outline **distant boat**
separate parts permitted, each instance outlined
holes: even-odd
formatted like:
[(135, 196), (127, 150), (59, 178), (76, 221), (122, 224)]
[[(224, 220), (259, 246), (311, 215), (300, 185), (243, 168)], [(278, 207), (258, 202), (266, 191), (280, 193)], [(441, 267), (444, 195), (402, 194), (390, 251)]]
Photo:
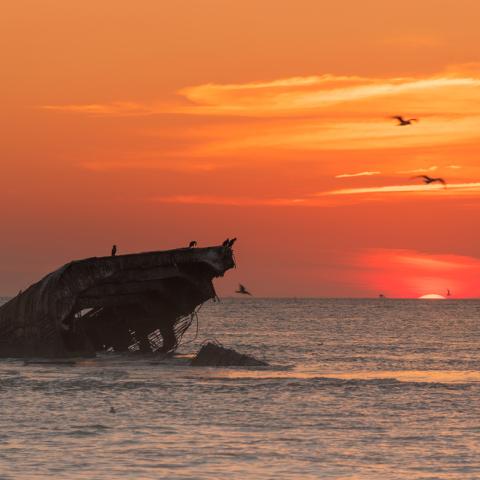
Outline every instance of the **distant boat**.
[(379, 293), (379, 298), (385, 298), (385, 295), (381, 293), (380, 295)]

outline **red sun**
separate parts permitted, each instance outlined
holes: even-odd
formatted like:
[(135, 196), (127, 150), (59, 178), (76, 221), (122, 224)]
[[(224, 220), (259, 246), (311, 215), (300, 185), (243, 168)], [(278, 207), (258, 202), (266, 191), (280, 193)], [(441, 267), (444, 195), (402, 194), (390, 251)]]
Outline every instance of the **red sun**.
[(437, 294), (427, 294), (420, 297), (418, 298), (421, 299), (436, 300), (440, 300), (445, 299), (445, 297), (441, 295)]

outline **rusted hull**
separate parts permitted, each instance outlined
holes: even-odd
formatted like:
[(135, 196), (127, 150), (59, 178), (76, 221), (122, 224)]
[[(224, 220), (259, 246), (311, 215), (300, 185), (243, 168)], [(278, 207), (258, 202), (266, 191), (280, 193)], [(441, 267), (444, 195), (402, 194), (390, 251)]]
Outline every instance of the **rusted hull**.
[(0, 357), (52, 357), (80, 355), (91, 355), (100, 350), (112, 348), (116, 351), (127, 351), (136, 340), (138, 350), (152, 351), (151, 333), (158, 330), (163, 341), (162, 350), (169, 351), (176, 349), (179, 330), (189, 325), (183, 319), (194, 312), (197, 306), (216, 296), (212, 280), (234, 266), (232, 249), (221, 247), (182, 249), (107, 257), (93, 258), (72, 262), (53, 272), (11, 300), (0, 308)]

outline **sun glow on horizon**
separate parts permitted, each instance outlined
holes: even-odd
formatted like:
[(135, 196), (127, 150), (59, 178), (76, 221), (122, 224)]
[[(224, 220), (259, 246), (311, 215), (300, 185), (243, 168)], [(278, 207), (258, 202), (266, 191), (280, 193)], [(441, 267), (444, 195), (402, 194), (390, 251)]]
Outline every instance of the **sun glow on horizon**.
[(420, 297), (418, 298), (420, 299), (437, 300), (445, 299), (445, 297), (441, 295), (437, 294), (427, 294)]

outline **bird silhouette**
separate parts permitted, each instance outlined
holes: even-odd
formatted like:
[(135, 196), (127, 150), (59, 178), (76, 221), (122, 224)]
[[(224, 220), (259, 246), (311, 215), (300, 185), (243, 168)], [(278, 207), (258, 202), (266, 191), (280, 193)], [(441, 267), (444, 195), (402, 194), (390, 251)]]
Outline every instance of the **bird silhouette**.
[(189, 243), (189, 247), (187, 248), (193, 248), (197, 246), (197, 242), (196, 241), (192, 241)]
[(416, 118), (405, 119), (401, 116), (394, 116), (390, 118), (392, 118), (398, 120), (398, 122), (397, 126), (405, 126), (412, 125), (412, 122), (418, 122), (418, 119)]
[(427, 183), (427, 185), (435, 182), (442, 183), (446, 189), (447, 184), (443, 178), (435, 178), (425, 175), (421, 175), (419, 176), (411, 177), (411, 179), (421, 178), (426, 185)]
[(246, 288), (244, 285), (240, 284), (239, 285), (239, 289), (234, 293), (237, 293), (247, 295), (252, 295)]
[(118, 246), (114, 245), (113, 244), (111, 252), (111, 256), (115, 256), (117, 252), (117, 247)]

